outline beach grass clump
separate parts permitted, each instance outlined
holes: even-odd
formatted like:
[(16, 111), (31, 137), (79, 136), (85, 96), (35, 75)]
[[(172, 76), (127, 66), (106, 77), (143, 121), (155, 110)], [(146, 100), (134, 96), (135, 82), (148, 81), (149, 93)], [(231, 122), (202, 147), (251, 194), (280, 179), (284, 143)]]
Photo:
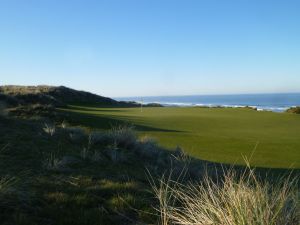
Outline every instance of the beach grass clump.
[(12, 191), (15, 183), (17, 182), (15, 181), (17, 181), (15, 177), (7, 176), (2, 176), (4, 177), (0, 177), (0, 195), (3, 195), (8, 193)]
[(67, 132), (72, 143), (76, 144), (81, 143), (86, 140), (87, 135), (85, 130), (83, 128), (79, 127), (66, 127), (68, 128), (63, 129)]
[(52, 137), (52, 135), (53, 137), (56, 131), (56, 126), (53, 124), (51, 124), (45, 123), (44, 128), (43, 127), (44, 132)]
[(184, 184), (165, 177), (161, 179), (158, 185), (153, 185), (154, 192), (159, 202), (159, 224), (166, 225), (174, 224), (187, 225), (206, 225), (210, 224), (219, 225), (298, 225), (300, 220), (299, 189), (296, 183), (296, 179), (287, 178), (283, 178), (276, 182), (271, 182), (264, 180), (260, 180), (251, 170), (239, 176), (236, 172), (231, 171), (225, 172), (222, 181), (212, 180), (209, 176), (205, 176), (201, 182)]
[(110, 131), (109, 130), (107, 136), (108, 138), (110, 143), (114, 143), (117, 147), (129, 149), (129, 148), (133, 148), (136, 144), (137, 140), (137, 136), (132, 126), (126, 125), (120, 125), (118, 126), (112, 127)]
[(48, 170), (54, 170), (52, 171), (58, 170), (61, 166), (61, 160), (59, 156), (57, 155), (59, 154), (54, 153), (50, 153), (49, 156), (44, 159), (43, 163), (43, 167)]
[(137, 149), (139, 154), (144, 157), (151, 159), (157, 158), (157, 157), (162, 149), (158, 144), (158, 143), (154, 138), (147, 136), (143, 136), (145, 137), (140, 138), (139, 143), (139, 145)]
[(92, 145), (102, 144), (105, 140), (106, 133), (104, 132), (96, 131), (94, 131), (90, 133), (89, 136), (89, 143)]
[(15, 177), (8, 175), (4, 175), (6, 176), (0, 176), (0, 211), (4, 210), (3, 211), (11, 209), (15, 207), (16, 207), (18, 201), (17, 200), (17, 195), (16, 185), (18, 181), (19, 180)]

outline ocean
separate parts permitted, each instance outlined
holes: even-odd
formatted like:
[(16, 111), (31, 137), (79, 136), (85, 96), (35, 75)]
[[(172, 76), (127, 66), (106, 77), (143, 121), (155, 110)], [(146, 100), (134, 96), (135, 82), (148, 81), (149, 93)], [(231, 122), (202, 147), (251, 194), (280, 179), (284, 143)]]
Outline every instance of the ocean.
[(277, 93), (279, 94), (249, 94), (227, 95), (202, 95), (180, 96), (165, 96), (143, 97), (128, 97), (116, 98), (117, 100), (124, 101), (130, 101), (143, 102), (144, 104), (151, 103), (159, 103), (165, 106), (184, 107), (194, 106), (221, 107), (244, 107), (248, 106), (257, 108), (259, 110), (264, 110), (278, 112), (282, 112), (291, 107), (300, 106), (300, 93), (293, 93), (283, 94)]

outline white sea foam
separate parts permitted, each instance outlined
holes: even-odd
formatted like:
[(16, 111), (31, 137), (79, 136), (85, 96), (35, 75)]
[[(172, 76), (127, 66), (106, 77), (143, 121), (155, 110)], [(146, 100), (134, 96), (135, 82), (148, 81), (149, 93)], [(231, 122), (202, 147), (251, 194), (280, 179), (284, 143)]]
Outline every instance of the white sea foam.
[(253, 105), (249, 106), (241, 105), (217, 104), (209, 104), (195, 103), (191, 103), (173, 102), (146, 102), (143, 104), (155, 103), (160, 104), (166, 107), (203, 107), (214, 108), (218, 107), (225, 108), (245, 108), (247, 107), (255, 109), (258, 111), (265, 111), (282, 112), (286, 111), (286, 110), (291, 107), (281, 107), (263, 106), (257, 106)]
[[(145, 103), (157, 103), (169, 107), (228, 107), (232, 108), (249, 107), (257, 109), (259, 111), (267, 111), (282, 112), (286, 110), (291, 107), (295, 106), (300, 105), (300, 93), (282, 94), (259, 94), (237, 95), (211, 95), (179, 96), (167, 96), (145, 97), (143, 99)], [(124, 98), (118, 100), (124, 100), (139, 101), (140, 98), (136, 97), (130, 98)]]

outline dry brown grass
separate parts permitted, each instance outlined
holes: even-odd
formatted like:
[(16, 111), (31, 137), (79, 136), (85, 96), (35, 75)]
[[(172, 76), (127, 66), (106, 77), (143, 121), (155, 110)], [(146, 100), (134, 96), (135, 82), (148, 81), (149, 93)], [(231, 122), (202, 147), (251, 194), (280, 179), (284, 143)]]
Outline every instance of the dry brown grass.
[(286, 178), (281, 178), (278, 182), (274, 183), (259, 179), (250, 168), (246, 173), (239, 175), (233, 171), (224, 172), (224, 179), (218, 182), (213, 180), (207, 175), (202, 182), (184, 185), (177, 181), (170, 180), (170, 177), (163, 177), (160, 181), (159, 185), (153, 185), (154, 192), (159, 202), (159, 224), (164, 225), (176, 224), (185, 225), (283, 225), (300, 225), (299, 189), (296, 183), (296, 179)]

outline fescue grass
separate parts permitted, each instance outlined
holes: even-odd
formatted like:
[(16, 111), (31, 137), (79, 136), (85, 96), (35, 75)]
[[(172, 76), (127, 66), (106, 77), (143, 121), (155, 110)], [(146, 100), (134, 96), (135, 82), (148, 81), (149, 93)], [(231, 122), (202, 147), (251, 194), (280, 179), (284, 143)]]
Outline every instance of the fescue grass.
[(51, 124), (49, 124), (45, 123), (45, 127), (43, 128), (44, 132), (50, 135), (51, 136), (53, 136), (55, 133), (56, 129), (55, 125)]
[(252, 165), (261, 167), (282, 168), (300, 168), (300, 115), (285, 113), (264, 112), (256, 111), (251, 109), (217, 108), (202, 108), (198, 107), (190, 108), (145, 108), (141, 114), (140, 108), (103, 108), (72, 106), (63, 110), (70, 113), (70, 118), (75, 123), (96, 129), (110, 129), (111, 125), (115, 125), (125, 123), (129, 123), (134, 125), (140, 136), (148, 135), (156, 139), (162, 145), (169, 148), (174, 148), (179, 145), (192, 156), (211, 161), (217, 162), (239, 164), (244, 164), (243, 156), (250, 156), (257, 142), (259, 143), (253, 155), (252, 161)]
[(171, 225), (175, 224), (182, 225), (208, 225), (212, 224), (217, 225), (298, 225), (300, 222), (300, 198), (299, 191), (296, 180), (288, 177), (279, 179), (277, 182), (270, 183), (265, 180), (260, 180), (250, 168), (246, 173), (239, 175), (234, 171), (224, 171), (224, 177), (219, 180), (213, 180), (207, 174), (202, 181), (198, 183), (181, 183), (177, 180), (173, 180), (168, 177), (163, 177), (158, 184), (152, 183), (153, 190), (159, 202), (159, 206), (157, 209), (159, 217), (159, 224), (164, 225)]
[(17, 181), (18, 180), (14, 177), (8, 176), (4, 176), (0, 178), (0, 195), (1, 197), (6, 194), (12, 192), (12, 190)]
[[(39, 224), (81, 224), (131, 224), (146, 218), (148, 222), (155, 219), (142, 211), (151, 211), (153, 201), (145, 174), (145, 168), (148, 163), (155, 163), (155, 161), (146, 161), (143, 154), (138, 154), (143, 145), (137, 138), (134, 130), (130, 127), (113, 127), (110, 131), (104, 132), (92, 131), (83, 128), (63, 126), (47, 120), (47, 124), (52, 124), (45, 127), (45, 122), (0, 117), (0, 160), (0, 224), (28, 224), (32, 225)], [(55, 127), (55, 132), (52, 136), (50, 128)]]

